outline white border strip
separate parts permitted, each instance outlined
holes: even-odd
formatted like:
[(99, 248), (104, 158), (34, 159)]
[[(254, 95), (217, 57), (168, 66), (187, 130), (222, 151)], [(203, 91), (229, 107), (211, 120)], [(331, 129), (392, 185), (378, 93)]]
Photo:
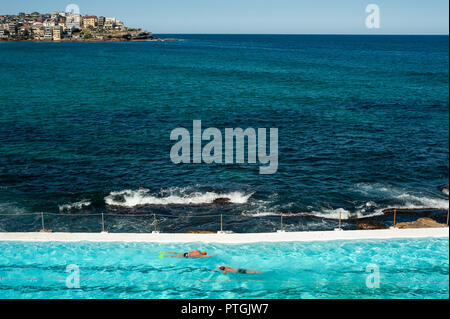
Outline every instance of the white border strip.
[(260, 233), (237, 233), (197, 234), (143, 233), (0, 233), (0, 241), (48, 242), (78, 242), (82, 241), (97, 242), (140, 242), (163, 243), (190, 243), (194, 242), (213, 243), (223, 243), (232, 244), (266, 242), (297, 242), (320, 241), (343, 240), (378, 239), (411, 238), (433, 238), (449, 237), (449, 227), (441, 228), (394, 229), (370, 230), (328, 231), (294, 232)]

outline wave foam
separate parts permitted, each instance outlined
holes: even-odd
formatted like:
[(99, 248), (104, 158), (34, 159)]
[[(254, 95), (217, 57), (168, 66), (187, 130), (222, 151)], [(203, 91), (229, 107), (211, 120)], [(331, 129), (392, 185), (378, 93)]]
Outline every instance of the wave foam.
[[(340, 215), (342, 220), (355, 219), (361, 218), (372, 217), (376, 216), (383, 215), (383, 209), (377, 209), (372, 212), (368, 212), (363, 208), (358, 210), (354, 212), (350, 212), (349, 210), (342, 208), (338, 208), (336, 209), (324, 209), (319, 212), (315, 211), (309, 214), (318, 217), (330, 219), (339, 219)], [(374, 206), (370, 201), (363, 206), (368, 207)]]
[(427, 197), (425, 196), (421, 197), (405, 193), (395, 197), (403, 201), (403, 206), (400, 208), (417, 209), (426, 208), (449, 209), (449, 201), (445, 199)]
[[(223, 198), (228, 199), (230, 203), (237, 204), (241, 204), (246, 203), (253, 193), (247, 194), (238, 191), (226, 193), (206, 192), (197, 192), (187, 193), (181, 189), (170, 191), (168, 195), (162, 196), (151, 195), (148, 189), (139, 189), (137, 190), (125, 190), (117, 192), (112, 192), (107, 196), (105, 198), (105, 204), (112, 206), (133, 207), (147, 205), (190, 205), (213, 204), (215, 200)], [(160, 192), (164, 195), (167, 191)]]
[(78, 210), (83, 208), (84, 207), (91, 205), (91, 202), (86, 200), (82, 200), (84, 201), (75, 202), (75, 203), (61, 205), (59, 206), (59, 210), (60, 212), (65, 211), (69, 211), (75, 209), (77, 209)]

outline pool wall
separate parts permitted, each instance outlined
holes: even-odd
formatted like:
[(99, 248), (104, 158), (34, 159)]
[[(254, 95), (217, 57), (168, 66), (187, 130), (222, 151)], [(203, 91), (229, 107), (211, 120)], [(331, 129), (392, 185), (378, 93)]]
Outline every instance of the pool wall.
[(23, 233), (0, 233), (0, 241), (34, 241), (47, 242), (51, 241), (66, 242), (77, 242), (81, 241), (100, 242), (142, 242), (175, 243), (200, 242), (207, 243), (229, 243), (231, 244), (265, 242), (296, 242), (342, 240), (373, 239), (408, 238), (449, 237), (449, 227), (441, 228), (392, 229), (372, 230), (323, 231), (303, 232), (287, 232), (265, 233), (226, 233), (220, 232), (213, 234), (164, 233), (52, 233), (41, 232)]

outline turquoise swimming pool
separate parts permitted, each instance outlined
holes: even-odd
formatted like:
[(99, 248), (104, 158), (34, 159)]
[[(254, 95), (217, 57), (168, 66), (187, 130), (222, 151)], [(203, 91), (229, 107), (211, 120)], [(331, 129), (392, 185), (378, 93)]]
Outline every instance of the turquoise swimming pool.
[[(231, 245), (219, 244), (94, 243), (90, 242), (69, 243), (57, 242), (0, 242), (0, 298), (6, 299), (11, 298), (449, 298), (449, 238), (422, 239), (370, 240), (348, 241), (240, 244)], [(194, 249), (200, 249), (219, 256), (207, 259), (158, 258), (161, 251), (185, 252)], [(212, 270), (219, 265), (260, 270), (262, 274), (224, 274)]]

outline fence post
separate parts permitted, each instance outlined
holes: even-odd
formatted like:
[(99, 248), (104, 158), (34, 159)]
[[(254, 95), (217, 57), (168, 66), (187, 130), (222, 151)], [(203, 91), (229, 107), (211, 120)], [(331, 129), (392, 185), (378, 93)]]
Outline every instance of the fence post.
[(53, 231), (51, 230), (45, 229), (44, 214), (45, 213), (41, 212), (41, 216), (42, 230), (41, 228), (40, 232), (45, 232), (49, 233)]
[(447, 209), (447, 223), (446, 224), (448, 228), (449, 225), (449, 215), (450, 209)]
[(101, 214), (102, 220), (102, 232), (104, 233), (105, 232), (104, 223), (104, 213)]
[(283, 215), (281, 212), (281, 232), (283, 232)]
[(223, 232), (223, 216), (221, 213), (220, 218), (220, 231)]
[(42, 227), (41, 232), (45, 232), (45, 229), (44, 216), (43, 212), (41, 212), (41, 219)]
[(334, 231), (342, 231), (342, 221), (341, 223), (342, 217), (342, 212), (339, 212), (338, 228), (334, 228)]
[(393, 227), (395, 228), (396, 224), (396, 209), (394, 209), (394, 223)]

